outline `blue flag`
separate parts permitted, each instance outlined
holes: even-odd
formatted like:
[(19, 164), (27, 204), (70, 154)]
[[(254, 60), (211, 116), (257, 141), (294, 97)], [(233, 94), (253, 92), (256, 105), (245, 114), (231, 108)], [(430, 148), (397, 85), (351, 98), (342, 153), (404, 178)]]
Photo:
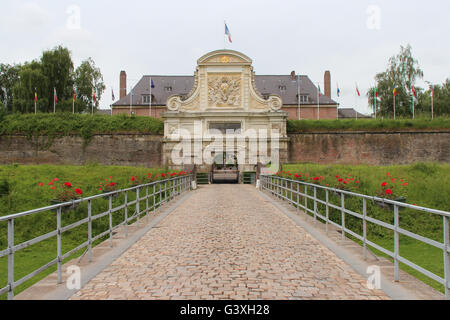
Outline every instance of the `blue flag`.
[(151, 78), (151, 88), (155, 88), (155, 86), (153, 81)]

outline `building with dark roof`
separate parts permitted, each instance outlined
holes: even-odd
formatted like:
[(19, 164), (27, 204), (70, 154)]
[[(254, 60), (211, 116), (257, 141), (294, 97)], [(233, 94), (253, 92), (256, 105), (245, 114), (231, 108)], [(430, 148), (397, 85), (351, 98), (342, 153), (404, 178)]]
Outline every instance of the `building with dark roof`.
[(338, 111), (338, 119), (357, 119), (370, 118), (372, 117), (358, 112), (355, 109), (351, 108), (339, 108)]
[[(300, 75), (296, 76), (294, 72), (287, 75), (255, 75), (254, 80), (257, 91), (266, 99), (271, 95), (277, 95), (281, 97), (283, 104), (282, 111), (288, 112), (288, 119), (338, 119), (338, 103), (331, 98), (331, 76), (329, 71), (326, 71), (324, 77), (323, 91), (318, 98), (318, 87), (311, 81), (307, 75)], [(151, 116), (161, 118), (163, 113), (167, 111), (166, 103), (169, 97), (176, 95), (186, 98), (194, 87), (194, 76), (175, 76), (153, 75), (144, 75), (138, 83), (132, 88), (131, 92), (127, 92), (127, 85), (126, 72), (121, 70), (120, 79), (120, 99), (112, 104), (113, 114), (125, 113), (129, 114), (132, 113), (143, 116)], [(300, 88), (300, 98), (298, 94), (298, 83)], [(151, 88), (151, 81), (153, 81), (153, 88)]]

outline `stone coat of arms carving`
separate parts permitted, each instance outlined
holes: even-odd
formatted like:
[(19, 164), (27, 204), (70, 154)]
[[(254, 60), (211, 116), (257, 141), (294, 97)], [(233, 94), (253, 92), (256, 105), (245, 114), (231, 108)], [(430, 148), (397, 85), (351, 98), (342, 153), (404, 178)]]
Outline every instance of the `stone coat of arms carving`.
[(231, 77), (220, 77), (208, 81), (208, 101), (210, 106), (217, 107), (235, 107), (241, 105), (241, 83), (240, 79), (234, 79)]

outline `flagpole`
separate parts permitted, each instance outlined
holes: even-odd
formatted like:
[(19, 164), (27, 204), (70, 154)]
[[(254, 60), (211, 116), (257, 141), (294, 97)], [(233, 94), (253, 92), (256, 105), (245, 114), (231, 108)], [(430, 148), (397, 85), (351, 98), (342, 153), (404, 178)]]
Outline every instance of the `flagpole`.
[(412, 91), (412, 117), (414, 121), (415, 118), (415, 113), (414, 98), (414, 94)]
[(318, 97), (317, 102), (317, 120), (320, 120), (320, 107), (319, 109), (320, 103), (320, 85), (318, 82), (318, 90), (317, 99)]
[[(223, 36), (224, 46), (224, 51), (226, 48), (226, 43), (225, 36)], [(224, 19), (224, 26), (226, 29), (226, 22)]]
[(434, 109), (433, 111), (434, 107), (433, 109), (434, 105), (434, 88), (432, 88), (431, 91), (431, 118), (433, 121), (434, 117)]
[(150, 76), (150, 83), (149, 81), (150, 89), (149, 104), (150, 106), (149, 111), (149, 115), (151, 118), (152, 114), (152, 79)]
[(376, 101), (377, 89), (375, 85), (374, 90), (374, 111), (375, 119), (377, 119), (377, 114), (376, 105)]
[(54, 113), (56, 113), (56, 98), (55, 100), (56, 94), (56, 89), (54, 86)]
[(300, 102), (301, 97), (300, 94), (300, 90), (299, 75), (297, 75), (297, 79), (298, 93), (298, 120), (302, 119), (301, 118), (300, 113), (300, 108), (301, 100)]
[(35, 114), (37, 114), (37, 105), (36, 107), (37, 94), (36, 87), (35, 90), (35, 97), (34, 102)]
[(396, 110), (395, 106), (396, 108), (395, 104), (396, 96), (394, 93), (394, 111), (393, 109), (394, 113), (394, 120), (396, 120)]

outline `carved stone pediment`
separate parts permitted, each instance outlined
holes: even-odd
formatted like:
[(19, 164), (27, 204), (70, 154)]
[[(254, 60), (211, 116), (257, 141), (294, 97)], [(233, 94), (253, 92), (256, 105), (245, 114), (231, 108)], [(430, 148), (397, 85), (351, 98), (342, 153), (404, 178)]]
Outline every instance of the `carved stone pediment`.
[(209, 107), (239, 107), (241, 104), (241, 82), (239, 77), (217, 76), (219, 77), (211, 77), (208, 81), (208, 101)]
[(265, 99), (257, 90), (255, 84), (255, 77), (252, 66), (252, 60), (243, 54), (232, 50), (219, 50), (208, 53), (199, 59), (195, 74), (194, 87), (186, 97), (176, 96), (171, 96), (167, 101), (166, 105), (170, 112), (185, 112), (224, 111), (234, 110), (238, 112), (279, 112), (282, 106), (282, 98), (276, 95), (271, 95)]

